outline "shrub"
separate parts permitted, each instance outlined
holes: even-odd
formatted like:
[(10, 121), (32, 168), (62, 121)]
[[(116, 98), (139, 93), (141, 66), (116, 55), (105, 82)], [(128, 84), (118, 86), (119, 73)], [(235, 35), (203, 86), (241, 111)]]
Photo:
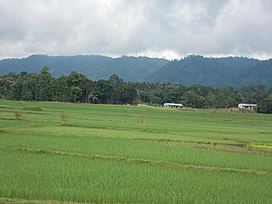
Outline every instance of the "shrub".
[(22, 115), (22, 112), (20, 110), (16, 110), (15, 113), (15, 117), (16, 119), (20, 119)]

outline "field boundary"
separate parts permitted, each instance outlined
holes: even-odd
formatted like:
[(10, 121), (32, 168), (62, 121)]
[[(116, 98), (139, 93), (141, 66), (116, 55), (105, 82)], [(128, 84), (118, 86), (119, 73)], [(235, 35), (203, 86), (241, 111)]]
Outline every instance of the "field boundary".
[(272, 176), (272, 172), (256, 170), (239, 169), (233, 168), (229, 168), (210, 166), (193, 165), (189, 164), (181, 164), (159, 160), (136, 159), (135, 159), (124, 157), (115, 156), (101, 155), (93, 155), (81, 153), (71, 152), (59, 151), (44, 149), (37, 149), (21, 147), (16, 147), (0, 146), (0, 149), (8, 151), (18, 151), (30, 153), (41, 154), (47, 154), (65, 156), (69, 156), (82, 157), (86, 158), (104, 160), (119, 161), (123, 161), (131, 163), (144, 164), (163, 166), (169, 167), (171, 168), (192, 169), (206, 171), (217, 172), (221, 172), (238, 173), (254, 175), (261, 176)]
[[(258, 155), (262, 154), (260, 155), (272, 156), (272, 147), (270, 143), (266, 143), (246, 142), (232, 141), (231, 143), (217, 142), (194, 141), (182, 140), (163, 139), (149, 138), (151, 139), (143, 138), (134, 138), (138, 140), (148, 141), (156, 143), (163, 144), (171, 146), (178, 146), (194, 148), (200, 148), (219, 151), (235, 152), (242, 153), (248, 153)], [(257, 144), (261, 144), (264, 146), (268, 146), (267, 148), (263, 148), (256, 145), (256, 148), (254, 145)]]

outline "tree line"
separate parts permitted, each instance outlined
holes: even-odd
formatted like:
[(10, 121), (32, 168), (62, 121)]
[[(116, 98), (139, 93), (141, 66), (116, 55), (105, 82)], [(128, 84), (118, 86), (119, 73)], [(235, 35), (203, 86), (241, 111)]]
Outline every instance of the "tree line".
[(258, 103), (257, 111), (261, 113), (272, 113), (272, 89), (268, 89), (263, 85), (243, 87), (239, 89), (235, 89), (231, 87), (219, 88), (208, 87), (199, 85), (195, 85), (185, 86), (180, 84), (162, 83), (132, 82), (126, 82), (116, 75), (112, 75), (108, 80), (103, 80), (93, 81), (80, 73), (73, 71), (67, 76), (62, 76), (55, 79), (51, 74), (48, 67), (43, 67), (39, 73), (33, 73), (21, 72), (20, 74), (12, 73), (0, 76), (0, 97), (8, 99), (17, 100), (48, 101), (73, 102), (104, 104), (144, 104), (161, 105), (167, 102), (181, 103), (186, 106), (194, 108), (227, 108), (236, 107), (240, 103)]

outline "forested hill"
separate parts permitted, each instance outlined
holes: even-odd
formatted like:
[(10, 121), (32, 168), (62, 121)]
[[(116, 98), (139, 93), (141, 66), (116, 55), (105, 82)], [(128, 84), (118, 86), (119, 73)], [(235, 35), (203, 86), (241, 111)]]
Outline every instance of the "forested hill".
[(167, 82), (185, 84), (185, 85), (196, 84), (207, 86), (218, 87), (227, 87), (225, 86), (237, 87), (235, 88), (251, 85), (259, 85), (261, 84), (267, 87), (272, 87), (272, 60), (267, 60), (261, 61), (261, 60), (238, 57), (214, 58), (206, 58), (202, 56), (196, 56), (192, 55), (183, 59), (179, 61), (175, 60), (168, 63), (162, 67), (162, 68), (146, 77), (146, 80), (150, 82)]
[(92, 79), (92, 80), (107, 79), (113, 74), (116, 74), (122, 78), (127, 81), (142, 81), (144, 76), (155, 72), (169, 61), (163, 59), (143, 57), (131, 57), (125, 56), (117, 58), (113, 58), (104, 56), (90, 55), (66, 56), (57, 56), (37, 55), (33, 55), (26, 58), (16, 59), (5, 59), (0, 61), (0, 75), (6, 74), (10, 72), (14, 72), (19, 73), (25, 71), (29, 73), (36, 72), (40, 72), (40, 69), (45, 66), (48, 66), (53, 76), (58, 77), (62, 75), (68, 75), (72, 71), (76, 71), (81, 73)]
[(109, 57), (92, 55), (86, 56), (59, 56), (33, 55), (29, 57), (20, 59), (5, 59), (0, 61), (0, 75), (6, 74), (10, 72), (14, 72), (19, 73), (23, 71), (30, 73), (35, 72), (39, 72), (43, 66), (48, 66), (53, 76), (58, 77), (62, 75), (68, 75), (73, 70), (83, 74), (92, 80), (107, 79), (113, 74), (116, 74), (126, 81), (167, 82), (174, 83), (178, 83), (186, 85), (196, 84), (215, 87), (224, 87), (229, 86), (237, 88), (252, 85), (264, 85), (268, 88), (272, 88), (272, 60), (261, 60), (238, 57), (214, 58), (208, 58), (201, 56), (192, 55), (180, 60), (170, 61), (163, 59), (143, 57), (131, 57), (125, 56), (117, 58), (113, 58)]

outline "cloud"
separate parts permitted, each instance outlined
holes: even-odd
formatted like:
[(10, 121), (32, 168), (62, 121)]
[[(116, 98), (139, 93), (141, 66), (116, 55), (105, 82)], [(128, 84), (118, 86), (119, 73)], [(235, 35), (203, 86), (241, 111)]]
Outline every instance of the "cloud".
[(272, 54), (272, 44), (271, 37), (272, 31), (271, 27), (272, 19), (271, 11), (272, 7), (272, 4), (265, 4), (266, 1), (251, 1), (253, 0), (236, 1), (232, 0), (224, 7), (222, 11), (217, 17), (215, 27), (213, 27), (212, 36), (216, 41), (215, 50), (220, 52), (221, 51), (228, 53), (232, 52), (234, 54), (246, 54), (263, 53), (267, 53)]
[(40, 54), (66, 55), (85, 54), (99, 54), (116, 56), (121, 55), (145, 55), (172, 58), (184, 56), (192, 53), (210, 56), (227, 55), (234, 55), (272, 57), (272, 13), (272, 4), (270, 0), (199, 0), (192, 1), (188, 0), (134, 0), (130, 1), (124, 0), (29, 0), (22, 1), (14, 0), (0, 0), (0, 57), (23, 56), (35, 53)]

